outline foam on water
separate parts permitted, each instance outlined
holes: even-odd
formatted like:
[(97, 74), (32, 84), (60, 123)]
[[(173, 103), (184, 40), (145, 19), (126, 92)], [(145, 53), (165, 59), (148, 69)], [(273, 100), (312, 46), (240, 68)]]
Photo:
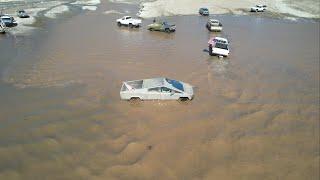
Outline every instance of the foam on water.
[(28, 34), (32, 32), (32, 30), (37, 29), (34, 27), (20, 25), (19, 27), (16, 27), (8, 29), (7, 32), (8, 32), (14, 35)]
[(125, 14), (116, 10), (107, 10), (109, 11), (105, 11), (104, 14)]
[(134, 1), (130, 0), (132, 1), (128, 0), (108, 0), (113, 3), (118, 3), (129, 4), (133, 4), (138, 3), (138, 1)]
[(95, 11), (97, 8), (97, 6), (83, 6), (82, 9), (85, 10)]
[(102, 2), (99, 0), (88, 0), (90, 1), (86, 0), (79, 0), (70, 4), (77, 5), (91, 5), (91, 6), (100, 4)]
[(284, 19), (291, 21), (295, 21), (294, 22), (298, 21), (298, 18), (292, 17), (285, 17)]
[(44, 14), (44, 16), (48, 17), (49, 18), (56, 18), (58, 14), (61, 14), (69, 11), (69, 7), (65, 5), (60, 5), (62, 6), (58, 6), (53, 8)]

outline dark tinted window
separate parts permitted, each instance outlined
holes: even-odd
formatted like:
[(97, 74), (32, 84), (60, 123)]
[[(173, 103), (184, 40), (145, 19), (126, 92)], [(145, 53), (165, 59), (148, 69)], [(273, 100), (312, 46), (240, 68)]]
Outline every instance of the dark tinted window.
[(184, 91), (183, 85), (178, 81), (169, 79), (166, 78), (166, 81), (170, 84), (177, 89), (182, 90), (180, 91)]
[(151, 88), (147, 90), (150, 92), (160, 92), (160, 88), (156, 87), (158, 88)]
[(161, 92), (170, 93), (172, 92), (172, 90), (166, 87), (162, 87), (161, 90)]
[(215, 46), (217, 48), (228, 50), (228, 45), (226, 44), (220, 43), (216, 43)]

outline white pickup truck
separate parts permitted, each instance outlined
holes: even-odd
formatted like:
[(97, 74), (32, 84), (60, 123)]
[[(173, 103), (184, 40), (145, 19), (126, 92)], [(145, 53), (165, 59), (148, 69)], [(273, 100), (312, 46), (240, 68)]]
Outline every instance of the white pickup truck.
[(265, 5), (259, 5), (261, 4), (257, 5), (253, 7), (252, 6), (250, 11), (253, 12), (264, 12), (265, 11), (267, 6)]
[(132, 27), (130, 28), (136, 27), (140, 27), (140, 26), (142, 22), (140, 19), (135, 19), (130, 16), (125, 16), (119, 19), (117, 19), (117, 22), (118, 26), (123, 26), (121, 25)]

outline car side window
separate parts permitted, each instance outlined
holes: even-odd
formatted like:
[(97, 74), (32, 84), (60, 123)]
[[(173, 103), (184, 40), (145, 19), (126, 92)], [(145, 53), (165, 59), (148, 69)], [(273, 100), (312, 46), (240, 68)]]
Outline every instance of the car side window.
[(166, 87), (161, 87), (161, 92), (167, 93), (171, 93), (172, 91), (172, 90)]
[(147, 90), (149, 91), (147, 92), (160, 92), (160, 88), (151, 88)]

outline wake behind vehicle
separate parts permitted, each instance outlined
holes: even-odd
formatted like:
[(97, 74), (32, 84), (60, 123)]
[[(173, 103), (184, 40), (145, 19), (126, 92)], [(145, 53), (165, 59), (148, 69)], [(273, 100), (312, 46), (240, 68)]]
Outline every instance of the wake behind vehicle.
[(251, 7), (251, 10), (249, 11), (254, 12), (264, 12), (265, 11), (267, 6), (265, 5), (258, 5)]
[(29, 18), (30, 17), (26, 12), (25, 10), (18, 10), (17, 12), (17, 16), (20, 18)]
[(222, 25), (218, 20), (214, 19), (209, 19), (206, 25), (206, 26), (209, 31), (213, 31), (218, 32), (222, 31)]
[(220, 37), (213, 37), (208, 41), (209, 47), (209, 54), (212, 56), (216, 55), (219, 56), (227, 57), (229, 54), (229, 44), (227, 39)]
[(147, 26), (148, 30), (153, 31), (157, 31), (166, 32), (168, 33), (175, 32), (176, 28), (176, 26), (168, 23), (164, 21), (165, 22), (155, 22)]
[(136, 28), (140, 27), (141, 23), (142, 23), (141, 19), (135, 19), (130, 16), (125, 16), (119, 19), (117, 19), (117, 22), (118, 26), (129, 26), (131, 28), (136, 27)]
[(208, 8), (200, 8), (199, 10), (199, 14), (203, 16), (209, 16), (209, 12)]
[(7, 15), (3, 15), (1, 16), (0, 17), (0, 21), (5, 24), (6, 27), (14, 27), (18, 25), (18, 24), (14, 19), (13, 17)]
[(167, 78), (159, 77), (160, 78), (145, 79), (141, 80), (127, 81), (123, 82), (120, 92), (120, 98), (123, 100), (179, 100), (184, 101), (188, 100), (192, 100), (194, 95), (193, 91), (193, 87), (189, 84), (179, 81)]

